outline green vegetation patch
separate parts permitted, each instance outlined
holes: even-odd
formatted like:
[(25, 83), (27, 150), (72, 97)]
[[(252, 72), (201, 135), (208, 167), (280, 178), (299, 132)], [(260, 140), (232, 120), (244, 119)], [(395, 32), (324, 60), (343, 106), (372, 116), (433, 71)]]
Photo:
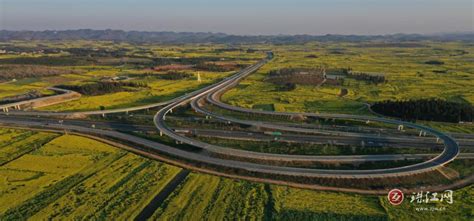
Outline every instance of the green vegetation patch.
[[(86, 138), (68, 135), (64, 135), (49, 142), (42, 147), (28, 153), (1, 166), (0, 171), (0, 189), (0, 220), (20, 220), (31, 219), (35, 220), (58, 219), (127, 219), (133, 219), (169, 181), (178, 173), (180, 169), (128, 153), (99, 142)], [(1, 136), (12, 136), (5, 132)]]
[[(412, 193), (405, 193), (405, 199), (401, 205), (394, 206), (389, 203), (386, 196), (380, 196), (380, 202), (387, 212), (388, 216), (390, 220), (463, 220), (472, 220), (474, 217), (474, 213), (473, 209), (474, 201), (473, 197), (474, 193), (474, 184), (467, 187), (453, 191), (453, 203), (451, 204), (445, 202), (431, 203), (418, 203), (416, 201), (411, 202)], [(440, 194), (445, 192), (442, 191), (437, 193)], [(442, 197), (439, 194), (438, 197)], [(426, 191), (422, 191), (425, 193), (426, 194)]]
[(277, 220), (387, 220), (387, 216), (377, 197), (375, 196), (363, 196), (355, 194), (337, 193), (331, 192), (315, 191), (277, 186), (271, 188), (275, 206), (274, 219)]
[(178, 187), (155, 213), (152, 218), (156, 220), (233, 220), (237, 219), (242, 220), (262, 220), (264, 216), (264, 210), (267, 198), (268, 197), (263, 184), (234, 180), (199, 174), (190, 174), (185, 182)]
[(468, 103), (462, 103), (447, 101), (439, 99), (421, 99), (419, 100), (395, 101), (387, 101), (377, 102), (371, 106), (372, 110), (385, 115), (404, 119), (405, 120), (422, 120), (433, 121), (454, 122), (456, 123), (461, 121), (472, 122), (474, 118), (474, 107)]

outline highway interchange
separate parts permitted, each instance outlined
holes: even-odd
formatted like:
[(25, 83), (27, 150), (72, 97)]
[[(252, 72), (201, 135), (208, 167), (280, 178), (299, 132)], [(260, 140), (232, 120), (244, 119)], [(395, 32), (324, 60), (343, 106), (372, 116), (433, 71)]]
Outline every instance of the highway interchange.
[[(295, 177), (366, 178), (396, 177), (417, 174), (436, 170), (457, 158), (460, 152), (458, 143), (450, 136), (434, 129), (413, 123), (401, 121), (389, 118), (341, 114), (290, 113), (284, 112), (272, 112), (235, 107), (221, 102), (220, 96), (240, 82), (244, 78), (253, 73), (273, 58), (270, 52), (268, 57), (219, 82), (165, 102), (136, 107), (112, 110), (62, 113), (58, 112), (12, 111), (0, 117), (0, 124), (12, 126), (41, 129), (51, 129), (63, 131), (68, 131), (117, 140), (169, 156), (191, 162), (205, 164), (215, 168), (225, 168), (246, 171), (251, 173)], [(182, 133), (166, 124), (167, 119), (172, 112), (187, 105), (191, 106), (195, 111), (205, 116), (228, 124), (245, 125), (275, 131), (284, 131), (285, 135), (279, 138), (284, 141), (299, 143), (316, 143), (329, 140), (355, 145), (366, 139), (369, 147), (371, 142), (389, 144), (395, 147), (401, 147), (405, 146), (423, 148), (440, 147), (440, 154), (404, 154), (326, 156), (278, 154), (248, 151), (236, 149), (209, 144)], [(343, 131), (317, 129), (295, 125), (261, 121), (239, 119), (215, 113), (205, 108), (207, 104), (231, 111), (252, 114), (258, 116), (277, 116), (291, 119), (295, 116), (332, 119), (344, 119), (368, 122), (380, 122), (415, 129), (434, 137), (405, 136), (397, 134), (391, 136)], [(177, 142), (196, 147), (202, 150), (198, 152), (188, 151), (135, 136), (120, 131), (126, 131), (128, 127), (137, 130), (154, 130), (148, 125), (120, 125), (120, 123), (106, 123), (65, 119), (61, 120), (52, 117), (60, 117), (67, 118), (72, 116), (101, 115), (116, 113), (123, 113), (160, 107), (153, 119), (156, 130), (162, 135), (169, 137)], [(360, 162), (405, 160), (407, 159), (423, 159), (424, 161), (410, 165), (383, 169), (359, 170), (341, 170), (304, 168), (270, 164), (265, 162)], [(221, 131), (190, 128), (184, 128), (197, 136), (260, 141), (274, 138), (259, 132), (243, 132)], [(463, 135), (456, 135), (461, 137), (460, 142), (466, 148), (474, 148), (474, 138)], [(461, 154), (459, 158), (472, 158), (473, 154)]]

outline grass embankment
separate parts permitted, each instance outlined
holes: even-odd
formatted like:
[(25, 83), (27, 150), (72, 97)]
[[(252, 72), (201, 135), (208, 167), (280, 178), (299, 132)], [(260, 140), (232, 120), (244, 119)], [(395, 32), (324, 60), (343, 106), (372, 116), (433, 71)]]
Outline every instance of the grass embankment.
[(361, 155), (384, 154), (405, 154), (428, 153), (440, 153), (441, 149), (431, 148), (412, 148), (408, 147), (404, 148), (390, 147), (372, 147), (356, 145), (345, 145), (323, 144), (299, 143), (294, 143), (282, 141), (248, 141), (227, 139), (204, 137), (198, 137), (199, 140), (208, 143), (232, 148), (258, 152), (280, 154), (309, 155)]

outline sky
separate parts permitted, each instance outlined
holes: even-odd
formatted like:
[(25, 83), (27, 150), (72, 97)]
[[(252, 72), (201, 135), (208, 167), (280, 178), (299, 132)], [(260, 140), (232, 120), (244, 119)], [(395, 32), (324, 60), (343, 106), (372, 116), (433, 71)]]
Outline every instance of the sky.
[(305, 34), (319, 35), (330, 34), (356, 34), (363, 35), (405, 33), (415, 33), (426, 34), (452, 32), (474, 32), (474, 0), (0, 0), (0, 29), (11, 30), (58, 30), (88, 28), (93, 29), (113, 29), (147, 31), (221, 32), (230, 34), (249, 35)]

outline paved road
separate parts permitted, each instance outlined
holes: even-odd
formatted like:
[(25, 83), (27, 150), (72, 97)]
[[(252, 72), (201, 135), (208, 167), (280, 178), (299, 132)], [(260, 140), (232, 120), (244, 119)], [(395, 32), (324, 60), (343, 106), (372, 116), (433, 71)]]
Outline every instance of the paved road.
[[(436, 139), (430, 138), (398, 135), (396, 136), (387, 136), (383, 135), (375, 138), (364, 138), (362, 134), (360, 137), (335, 136), (321, 135), (315, 135), (293, 134), (285, 133), (278, 136), (273, 136), (265, 134), (261, 132), (232, 131), (228, 130), (197, 129), (188, 128), (177, 128), (181, 130), (189, 130), (191, 134), (206, 137), (214, 137), (226, 139), (257, 141), (275, 141), (275, 140), (294, 143), (332, 144), (341, 145), (346, 145), (361, 146), (363, 140), (366, 147), (371, 146), (378, 147), (383, 146), (403, 148), (408, 148), (412, 147), (419, 148), (426, 148), (439, 147), (443, 149), (444, 145), (440, 143), (436, 143)], [(462, 148), (467, 149), (474, 149), (474, 139), (462, 139), (457, 140)]]
[(8, 113), (0, 112), (0, 115), (4, 115), (27, 116), (34, 116), (57, 117), (79, 117), (93, 115), (100, 115), (118, 113), (123, 113), (135, 111), (142, 110), (150, 109), (166, 105), (178, 99), (178, 98), (162, 102), (152, 104), (133, 107), (125, 108), (121, 108), (108, 110), (88, 111), (65, 112), (40, 111), (9, 111)]
[[(187, 95), (183, 95), (166, 101), (145, 105), (142, 105), (133, 107), (121, 108), (107, 110), (87, 111), (78, 111), (64, 112), (42, 111), (17, 111), (11, 110), (7, 113), (1, 112), (0, 114), (6, 115), (25, 116), (35, 116), (58, 117), (80, 117), (92, 115), (101, 115), (117, 113), (125, 113), (142, 110), (150, 109), (163, 106), (178, 100), (182, 97)], [(75, 92), (58, 88), (50, 88), (53, 90), (60, 91), (65, 94), (62, 94), (51, 96), (34, 99), (15, 103), (0, 105), (0, 111), (4, 108), (13, 108), (19, 105), (40, 101), (42, 99), (49, 99), (52, 97), (64, 96), (66, 94), (73, 93), (77, 93)]]
[[(415, 148), (431, 148), (435, 146), (443, 149), (444, 145), (440, 143), (436, 144), (435, 138), (425, 137), (411, 136), (404, 134), (398, 134), (391, 136), (381, 135), (374, 138), (370, 137), (364, 137), (364, 133), (357, 137), (344, 136), (312, 135), (284, 133), (282, 135), (276, 136), (269, 135), (262, 132), (213, 129), (185, 128), (172, 128), (176, 131), (181, 134), (185, 131), (190, 135), (238, 140), (259, 141), (265, 142), (278, 140), (283, 142), (298, 143), (327, 144), (362, 146), (361, 142), (364, 141), (364, 146), (369, 147), (371, 146), (376, 147)], [(64, 124), (86, 127), (92, 127), (93, 124), (97, 129), (102, 129), (132, 132), (156, 132), (156, 127), (152, 125), (134, 124), (129, 124), (116, 121), (103, 121), (80, 119), (70, 119), (60, 121)], [(60, 122), (56, 119), (22, 116), (21, 120), (30, 120), (47, 124), (52, 124)], [(474, 149), (474, 137), (466, 138), (463, 137), (457, 140), (463, 149)], [(2, 119), (18, 119), (18, 116), (3, 116)]]
[[(94, 125), (96, 129), (124, 131), (130, 132), (141, 131), (155, 131), (156, 127), (149, 125), (134, 125), (115, 122), (80, 120), (68, 120), (60, 122), (54, 119), (40, 118), (31, 117), (31, 118), (22, 117), (21, 120), (14, 116), (0, 118), (0, 123), (17, 122), (15, 121), (24, 122), (32, 121), (45, 127), (52, 125), (76, 126), (86, 128), (93, 128), (90, 126)], [(367, 162), (382, 161), (405, 160), (424, 159), (435, 157), (438, 154), (381, 154), (377, 155), (333, 155), (315, 156), (310, 159), (319, 162), (332, 162), (336, 161), (343, 163), (354, 163)], [(248, 140), (271, 141), (275, 137), (260, 133), (237, 131), (228, 131), (205, 129), (188, 129), (178, 128), (179, 131), (188, 131), (193, 134), (201, 136), (220, 137), (228, 139), (243, 139)], [(317, 137), (298, 134), (289, 134), (280, 136), (280, 139), (284, 139), (301, 143), (308, 139), (309, 142), (314, 143), (318, 142), (319, 139), (325, 139), (328, 137)], [(337, 137), (333, 139), (339, 143), (349, 144), (351, 142), (355, 142), (355, 144), (360, 144), (359, 141), (353, 141), (353, 138)], [(431, 144), (422, 139), (416, 138), (412, 141), (419, 144), (420, 148), (425, 148)], [(474, 153), (461, 156), (465, 158), (474, 156)], [(413, 148), (413, 145), (408, 146)]]
[[(60, 124), (46, 124), (30, 120), (23, 120), (19, 119), (13, 120), (0, 118), (1, 124), (7, 126), (17, 126), (27, 128), (51, 129), (61, 131), (67, 130), (67, 131), (102, 137), (110, 138), (128, 143), (136, 145), (135, 148), (145, 147), (167, 155), (196, 162), (201, 162), (220, 168), (227, 168), (244, 170), (250, 172), (289, 176), (294, 177), (322, 177), (355, 178), (380, 177), (389, 177), (394, 174), (382, 174), (377, 170), (326, 170), (288, 167), (265, 165), (246, 162), (222, 159), (208, 156), (197, 153), (185, 151), (180, 149), (145, 139), (115, 131), (107, 130), (93, 129), (85, 127)], [(405, 171), (404, 175), (416, 174), (420, 171)], [(465, 157), (471, 157), (470, 155)]]
[[(18, 109), (26, 105), (30, 106), (31, 104), (45, 102), (48, 100), (53, 100), (68, 101), (72, 100), (77, 99), (81, 96), (79, 93), (72, 91), (59, 88), (51, 87), (47, 89), (57, 92), (59, 92), (59, 94), (49, 96), (41, 97), (33, 99), (22, 101), (5, 104), (0, 105), (0, 111), (7, 112), (9, 112), (11, 108), (12, 109)], [(73, 97), (71, 97), (71, 94), (76, 95)], [(57, 103), (59, 102), (54, 102)]]

